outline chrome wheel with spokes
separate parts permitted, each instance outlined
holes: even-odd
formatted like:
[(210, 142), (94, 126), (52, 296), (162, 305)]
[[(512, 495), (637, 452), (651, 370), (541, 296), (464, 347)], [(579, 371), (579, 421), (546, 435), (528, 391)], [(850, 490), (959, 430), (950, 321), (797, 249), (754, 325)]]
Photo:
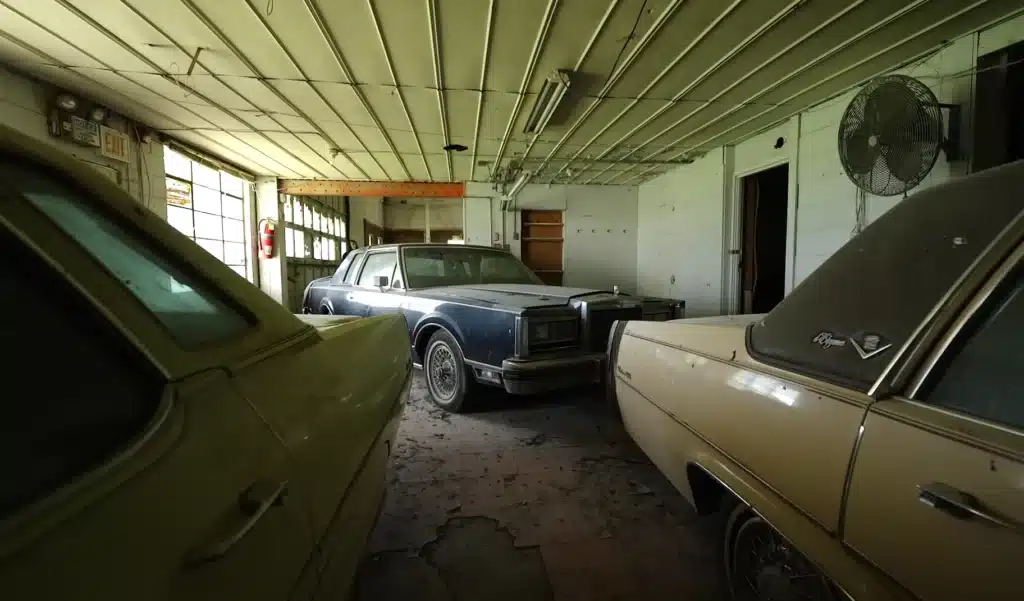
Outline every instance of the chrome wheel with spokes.
[(750, 515), (738, 528), (733, 539), (728, 566), (728, 578), (733, 597), (738, 601), (834, 601), (827, 579), (800, 552), (795, 549), (767, 523), (757, 515)]
[(435, 332), (428, 341), (423, 357), (423, 367), (428, 391), (433, 402), (440, 407), (451, 412), (458, 412), (466, 408), (467, 397), (474, 388), (475, 383), (467, 370), (462, 352), (457, 342), (450, 333), (442, 329)]
[(427, 382), (432, 396), (436, 399), (443, 402), (450, 402), (456, 395), (458, 388), (456, 365), (455, 357), (451, 349), (441, 341), (431, 346), (428, 352), (426, 366), (428, 375)]

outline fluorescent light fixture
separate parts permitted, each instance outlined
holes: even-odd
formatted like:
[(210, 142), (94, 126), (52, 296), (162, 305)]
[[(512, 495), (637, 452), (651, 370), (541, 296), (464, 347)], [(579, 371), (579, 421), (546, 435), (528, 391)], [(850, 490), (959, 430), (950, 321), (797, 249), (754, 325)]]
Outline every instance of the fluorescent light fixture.
[(527, 170), (522, 172), (519, 178), (515, 182), (506, 194), (507, 197), (514, 197), (526, 184), (529, 180), (532, 174), (533, 173)]
[(568, 90), (570, 83), (570, 72), (565, 70), (559, 70), (548, 76), (544, 83), (528, 118), (523, 132), (528, 135), (539, 135), (544, 129)]

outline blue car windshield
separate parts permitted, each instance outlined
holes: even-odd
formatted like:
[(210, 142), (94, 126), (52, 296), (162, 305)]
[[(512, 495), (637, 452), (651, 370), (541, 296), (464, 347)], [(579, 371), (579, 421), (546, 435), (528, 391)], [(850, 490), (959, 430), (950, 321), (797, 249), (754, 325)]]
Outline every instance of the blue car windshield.
[(418, 289), (443, 286), (505, 283), (528, 284), (542, 284), (541, 280), (525, 265), (514, 256), (506, 252), (477, 248), (454, 246), (447, 247), (406, 247), (403, 251), (407, 288)]

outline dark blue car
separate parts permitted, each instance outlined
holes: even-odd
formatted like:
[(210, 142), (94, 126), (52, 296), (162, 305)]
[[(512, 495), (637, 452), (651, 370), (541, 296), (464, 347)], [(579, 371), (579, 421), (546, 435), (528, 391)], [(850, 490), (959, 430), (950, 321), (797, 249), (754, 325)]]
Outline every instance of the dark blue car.
[(479, 384), (500, 387), (516, 395), (599, 383), (602, 379), (606, 342), (614, 320), (667, 320), (683, 317), (683, 302), (637, 297), (602, 291), (546, 285), (512, 253), (490, 247), (423, 243), (376, 246), (352, 251), (346, 255), (334, 275), (312, 281), (304, 293), (303, 312), (363, 316), (396, 313), (406, 317), (416, 365), (423, 367), (432, 401), (453, 413), (466, 408)]

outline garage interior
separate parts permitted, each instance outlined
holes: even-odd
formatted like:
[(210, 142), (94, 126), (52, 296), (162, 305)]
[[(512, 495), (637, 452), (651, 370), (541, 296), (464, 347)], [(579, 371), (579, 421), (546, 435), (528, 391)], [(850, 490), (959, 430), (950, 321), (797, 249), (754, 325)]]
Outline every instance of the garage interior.
[[(0, 0), (0, 122), (61, 149), (110, 177), (146, 209), (166, 220), (278, 302), (299, 313), (307, 284), (332, 273), (352, 248), (409, 242), (481, 245), (510, 251), (547, 283), (685, 300), (688, 318), (767, 312), (852, 237), (902, 199), (861, 193), (844, 172), (836, 139), (841, 118), (862, 85), (878, 76), (897, 72), (922, 81), (948, 110), (943, 134), (958, 142), (959, 153), (943, 152), (920, 184), (902, 197), (967, 174), (1024, 158), (1024, 6), (1017, 0), (348, 0)], [(432, 406), (418, 374), (393, 454), (389, 492), (355, 591), (358, 599), (722, 599), (726, 594), (712, 575), (719, 559), (693, 510), (632, 442), (596, 389), (518, 398), (496, 391), (472, 414), (450, 415)], [(263, 226), (274, 226), (279, 252), (264, 256)], [(203, 209), (201, 191), (221, 200), (216, 209)]]

